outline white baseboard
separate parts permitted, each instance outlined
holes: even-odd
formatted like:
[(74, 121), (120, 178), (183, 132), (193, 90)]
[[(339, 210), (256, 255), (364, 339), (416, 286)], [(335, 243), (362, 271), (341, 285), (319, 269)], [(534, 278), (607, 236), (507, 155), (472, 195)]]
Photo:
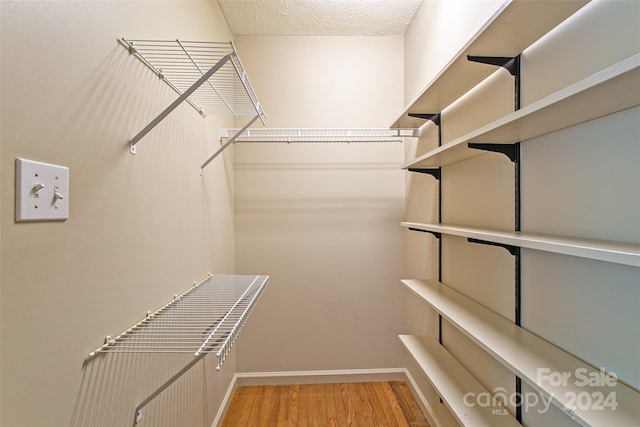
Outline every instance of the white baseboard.
[(437, 427), (441, 426), (440, 422), (407, 369), (403, 368), (390, 368), (386, 369), (361, 369), (339, 370), (302, 371), (254, 372), (235, 373), (211, 427), (218, 427), (224, 418), (233, 392), (236, 386), (257, 385), (315, 384), (322, 383), (345, 382), (399, 381), (407, 381), (410, 389), (424, 413), (430, 425)]
[(359, 369), (337, 370), (301, 371), (261, 372), (256, 372), (236, 373), (237, 385), (274, 385), (297, 384), (310, 384), (340, 382), (363, 382), (405, 380), (405, 370), (402, 368), (389, 368), (387, 369)]

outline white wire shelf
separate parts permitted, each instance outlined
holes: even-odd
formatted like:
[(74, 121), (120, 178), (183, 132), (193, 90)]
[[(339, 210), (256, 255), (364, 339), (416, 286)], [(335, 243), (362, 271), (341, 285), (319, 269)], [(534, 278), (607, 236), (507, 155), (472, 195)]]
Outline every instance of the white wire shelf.
[[(238, 143), (350, 143), (385, 142), (402, 142), (406, 137), (420, 137), (420, 130), (411, 128), (390, 129), (386, 128), (252, 128), (247, 130), (234, 140)], [(237, 133), (238, 129), (221, 129), (221, 139), (228, 138), (230, 134)]]
[(188, 102), (202, 114), (231, 114), (235, 116), (253, 116), (257, 114), (263, 115), (258, 100), (232, 42), (220, 42), (165, 40), (139, 40), (122, 38), (122, 43), (157, 75), (179, 94), (183, 94), (208, 71), (230, 54), (229, 60), (188, 96)]
[(173, 300), (153, 313), (149, 312), (145, 318), (113, 339), (107, 336), (105, 344), (90, 354), (92, 357), (98, 353), (192, 353), (196, 358), (214, 352), (218, 359), (218, 369), (220, 368), (262, 293), (268, 282), (268, 276), (228, 275), (208, 275), (206, 279), (198, 283), (182, 294), (175, 296)]
[[(241, 116), (252, 117), (239, 132), (238, 136), (259, 118), (264, 125), (264, 113), (243, 66), (232, 42), (183, 41), (179, 40), (138, 40), (121, 38), (119, 42), (171, 87), (180, 96), (130, 140), (130, 154), (136, 154), (136, 144), (178, 106), (186, 101), (203, 115), (210, 114)], [(226, 143), (200, 166), (200, 172), (227, 147)]]

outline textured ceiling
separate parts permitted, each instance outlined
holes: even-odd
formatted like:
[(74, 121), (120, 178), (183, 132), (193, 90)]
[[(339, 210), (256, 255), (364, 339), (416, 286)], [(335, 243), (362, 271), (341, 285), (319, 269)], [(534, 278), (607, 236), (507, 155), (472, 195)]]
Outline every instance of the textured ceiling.
[(233, 33), (239, 35), (403, 35), (414, 14), (421, 4), (423, 0), (217, 0)]

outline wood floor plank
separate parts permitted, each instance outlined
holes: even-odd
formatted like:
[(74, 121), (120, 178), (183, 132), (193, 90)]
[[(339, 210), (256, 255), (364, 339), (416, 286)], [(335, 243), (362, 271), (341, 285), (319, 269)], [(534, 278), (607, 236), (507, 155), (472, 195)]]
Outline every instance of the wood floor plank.
[(339, 424), (337, 422), (337, 414), (335, 401), (332, 384), (322, 384), (324, 399), (326, 410), (326, 425), (330, 427), (339, 427)]
[(389, 407), (391, 414), (392, 419), (396, 422), (399, 427), (410, 427), (403, 412), (402, 407), (398, 401), (396, 396), (391, 386), (390, 382), (385, 382), (382, 386), (383, 393), (386, 397), (386, 401), (389, 403)]
[(279, 393), (278, 386), (273, 385), (263, 386), (262, 400), (256, 406), (259, 412), (256, 423), (258, 425), (274, 425), (273, 423), (277, 418), (277, 411), (279, 404), (279, 394), (276, 401), (276, 392)]
[(336, 423), (339, 427), (348, 426), (347, 417), (347, 410), (345, 402), (342, 393), (342, 384), (336, 383), (331, 384), (333, 399), (335, 405), (336, 411)]
[(420, 408), (411, 393), (407, 384), (403, 381), (395, 381), (389, 383), (397, 396), (408, 422), (411, 427), (428, 427), (428, 425)]
[(364, 384), (370, 404), (370, 406), (372, 409), (374, 417), (374, 427), (388, 427), (390, 426), (387, 420), (387, 415), (383, 409), (384, 403), (379, 400), (378, 395), (376, 388), (377, 383), (368, 382)]
[(358, 383), (303, 384), (268, 386), (245, 386), (237, 387), (233, 394), (226, 414), (221, 426), (226, 427), (248, 426), (256, 427), (424, 427), (429, 426), (405, 382), (362, 382)]
[(309, 412), (308, 423), (310, 427), (326, 427), (326, 406), (324, 398), (324, 388), (322, 384), (312, 384), (308, 386), (308, 392)]
[(380, 402), (380, 409), (384, 414), (384, 418), (389, 426), (394, 427), (398, 427), (399, 425), (395, 419), (394, 413), (391, 407), (388, 394), (385, 390), (384, 383), (376, 382), (378, 383), (370, 383), (373, 385), (369, 386), (374, 389), (378, 402)]
[(288, 411), (287, 424), (284, 425), (298, 425), (299, 416), (300, 385), (295, 384), (291, 386), (290, 394), (290, 398), (288, 407)]

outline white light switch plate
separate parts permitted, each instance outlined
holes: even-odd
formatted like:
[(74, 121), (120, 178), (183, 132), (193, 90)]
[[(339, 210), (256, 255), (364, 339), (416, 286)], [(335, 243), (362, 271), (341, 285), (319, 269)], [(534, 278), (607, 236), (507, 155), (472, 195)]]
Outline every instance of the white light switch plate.
[(69, 168), (62, 166), (44, 163), (25, 159), (16, 158), (16, 221), (39, 221), (66, 220), (69, 216)]

